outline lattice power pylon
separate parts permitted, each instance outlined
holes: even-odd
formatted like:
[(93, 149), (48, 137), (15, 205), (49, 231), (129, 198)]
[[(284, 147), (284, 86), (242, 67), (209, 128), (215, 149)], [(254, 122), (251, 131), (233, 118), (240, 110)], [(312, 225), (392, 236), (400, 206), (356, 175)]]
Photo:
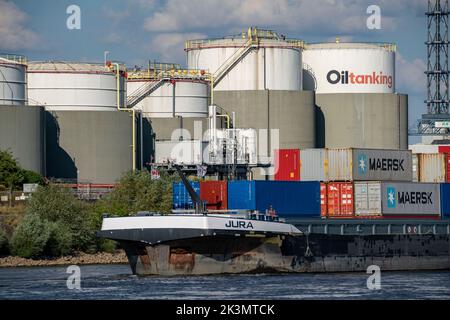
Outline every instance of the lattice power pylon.
[(427, 56), (428, 60), (426, 73), (427, 79), (427, 100), (425, 100), (427, 107), (427, 114), (423, 115), (418, 124), (418, 135), (445, 135), (449, 133), (449, 129), (441, 126), (442, 123), (446, 123), (450, 119), (449, 110), (449, 81), (448, 50), (449, 46), (448, 35), (448, 21), (449, 13), (448, 0), (428, 0), (428, 9), (426, 13), (427, 19), (428, 37), (425, 43), (427, 46)]

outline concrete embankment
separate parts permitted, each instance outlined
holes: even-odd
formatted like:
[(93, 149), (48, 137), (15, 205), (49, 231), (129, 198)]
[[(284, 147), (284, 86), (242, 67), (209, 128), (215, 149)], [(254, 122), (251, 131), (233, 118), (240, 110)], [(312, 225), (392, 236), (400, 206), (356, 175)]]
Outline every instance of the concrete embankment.
[(0, 267), (20, 267), (45, 266), (68, 265), (77, 265), (100, 264), (117, 264), (128, 263), (128, 261), (124, 251), (123, 250), (119, 250), (113, 254), (104, 252), (95, 254), (77, 253), (70, 256), (48, 259), (39, 259), (41, 260), (28, 259), (12, 256), (0, 257)]

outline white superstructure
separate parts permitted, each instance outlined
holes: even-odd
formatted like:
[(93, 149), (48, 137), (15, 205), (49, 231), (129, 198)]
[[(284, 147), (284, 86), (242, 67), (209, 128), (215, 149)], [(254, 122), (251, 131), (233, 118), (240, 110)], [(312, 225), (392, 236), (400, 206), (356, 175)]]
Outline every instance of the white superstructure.
[(30, 62), (28, 69), (28, 96), (30, 105), (45, 105), (47, 110), (52, 111), (115, 111), (118, 107), (118, 103), (122, 109), (125, 105), (126, 79), (125, 75), (126, 71), (124, 66), (119, 65), (119, 76), (115, 64), (108, 66), (102, 64), (98, 64), (75, 62), (68, 62), (52, 61), (50, 62)]
[(306, 44), (303, 53), (303, 61), (304, 89), (309, 90), (316, 90), (316, 94), (339, 93), (395, 93), (395, 56), (396, 46), (392, 44), (364, 43), (341, 43), (338, 41), (335, 43), (328, 43)]
[(13, 105), (24, 105), (27, 100), (27, 85), (26, 74), (27, 66), (25, 57), (17, 55), (0, 55), (0, 104)]
[(234, 215), (203, 215), (187, 214), (183, 215), (173, 214), (175, 215), (157, 216), (114, 217), (110, 218), (104, 218), (101, 230), (104, 231), (115, 230), (158, 229), (182, 229), (215, 230), (263, 232), (267, 232), (285, 234), (301, 234), (301, 231), (291, 224), (280, 222), (254, 220), (241, 218)]

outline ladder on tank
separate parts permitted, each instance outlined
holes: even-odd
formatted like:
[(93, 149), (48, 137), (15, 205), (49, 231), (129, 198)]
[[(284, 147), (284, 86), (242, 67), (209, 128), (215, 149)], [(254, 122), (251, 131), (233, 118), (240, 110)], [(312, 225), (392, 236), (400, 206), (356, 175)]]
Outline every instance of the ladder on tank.
[(133, 92), (131, 94), (127, 99), (127, 108), (132, 108), (134, 107), (146, 97), (156, 90), (166, 81), (171, 80), (168, 78), (161, 78), (161, 79), (155, 82), (150, 82), (146, 83), (137, 89)]
[(258, 43), (257, 39), (253, 39), (253, 37), (249, 37), (248, 41), (240, 48), (233, 53), (216, 71), (212, 76), (214, 80), (213, 86), (214, 88), (226, 74), (253, 49), (257, 47), (257, 43)]

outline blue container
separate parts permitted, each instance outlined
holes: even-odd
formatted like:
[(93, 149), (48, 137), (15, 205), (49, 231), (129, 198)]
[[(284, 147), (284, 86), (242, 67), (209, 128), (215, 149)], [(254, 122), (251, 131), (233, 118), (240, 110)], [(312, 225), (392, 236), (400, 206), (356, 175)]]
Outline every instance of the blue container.
[(320, 199), (320, 182), (312, 181), (313, 182), (290, 181), (252, 181), (243, 180), (239, 181), (228, 181), (228, 209), (245, 210), (257, 210), (262, 213), (271, 208), (281, 217), (320, 217), (321, 212)]
[[(173, 185), (173, 209), (193, 209), (194, 205), (192, 200), (187, 190), (182, 182), (174, 182)], [(199, 196), (200, 194), (200, 183), (198, 182), (190, 182), (190, 183), (194, 190)]]
[(446, 218), (449, 219), (450, 217), (450, 183), (442, 183), (441, 186), (441, 192), (440, 196), (441, 202), (441, 214), (442, 218)]

